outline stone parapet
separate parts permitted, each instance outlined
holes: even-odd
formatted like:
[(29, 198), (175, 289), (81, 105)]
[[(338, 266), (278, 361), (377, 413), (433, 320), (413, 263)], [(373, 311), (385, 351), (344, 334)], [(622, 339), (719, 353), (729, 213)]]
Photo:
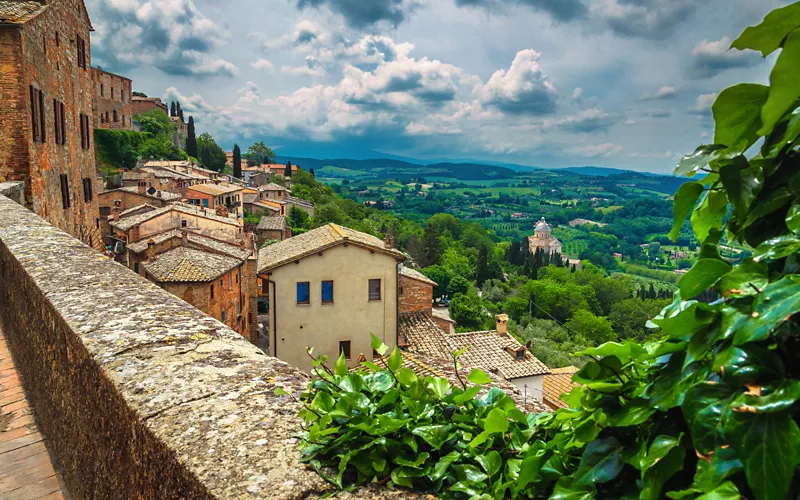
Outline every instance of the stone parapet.
[[(330, 486), (318, 475), (300, 463), (293, 435), (299, 430), (298, 407), (291, 399), (273, 394), (276, 387), (299, 391), (308, 381), (307, 375), (276, 359), (268, 357), (234, 331), (49, 224), (5, 196), (0, 197), (0, 320), (44, 433), (49, 439), (69, 490), (77, 498), (317, 498), (330, 490)], [(346, 493), (341, 498), (405, 498), (406, 492), (381, 490)]]

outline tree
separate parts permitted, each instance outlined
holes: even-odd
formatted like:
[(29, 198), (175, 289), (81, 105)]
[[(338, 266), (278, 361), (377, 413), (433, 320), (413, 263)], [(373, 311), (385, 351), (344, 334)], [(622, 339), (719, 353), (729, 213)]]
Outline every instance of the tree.
[(611, 323), (607, 318), (594, 315), (590, 312), (585, 310), (577, 310), (570, 320), (565, 324), (565, 328), (574, 333), (579, 334), (587, 339), (593, 345), (598, 345), (607, 342), (616, 340), (617, 336), (614, 331)]
[(152, 109), (142, 114), (133, 116), (136, 122), (137, 122), (142, 132), (148, 133), (154, 136), (164, 136), (171, 137), (176, 128), (175, 124), (171, 122), (170, 118), (157, 109)]
[(292, 175), (292, 165), (291, 161), (287, 161), (284, 175), (286, 178), (290, 178)]
[(292, 205), (289, 210), (289, 214), (287, 218), (287, 222), (293, 230), (298, 229), (310, 229), (311, 218), (307, 212)]
[(169, 116), (172, 117), (177, 115), (176, 109), (176, 105), (174, 101), (171, 101), (170, 106)]
[(468, 292), (471, 287), (471, 283), (465, 278), (461, 276), (455, 275), (450, 281), (447, 287), (447, 291), (450, 296), (454, 296), (457, 294), (463, 294)]
[(630, 298), (618, 302), (612, 306), (608, 317), (616, 333), (623, 339), (635, 340), (640, 342), (645, 340), (653, 334), (658, 334), (659, 330), (651, 330), (645, 327), (648, 320), (656, 316), (665, 306), (669, 304), (669, 300), (643, 300), (639, 298)]
[(248, 165), (269, 164), (275, 163), (275, 159), (276, 157), (274, 152), (270, 147), (266, 146), (263, 142), (259, 141), (251, 145), (243, 156), (246, 158)]
[(214, 171), (221, 172), (225, 167), (227, 160), (227, 156), (220, 146), (216, 142), (211, 135), (207, 133), (202, 133), (197, 139), (197, 145), (201, 156), (200, 157), (203, 167)]
[(437, 284), (434, 288), (433, 293), (434, 297), (441, 297), (445, 295), (449, 289), (449, 283), (455, 277), (451, 270), (439, 265), (433, 265), (421, 270), (422, 273)]
[(426, 227), (423, 234), (422, 243), (425, 261), (421, 265), (425, 267), (438, 263), (441, 255), (442, 247), (442, 242), (441, 237), (436, 227), (430, 223)]
[(242, 178), (241, 156), (241, 152), (238, 144), (234, 144), (233, 151), (233, 156), (232, 160), (233, 166), (233, 176), (237, 178)]
[(480, 248), (477, 261), (476, 280), (479, 286), (482, 286), (484, 282), (491, 278), (491, 273), (489, 265), (489, 261), (488, 246), (484, 246)]
[(471, 329), (477, 329), (481, 328), (486, 316), (483, 310), (482, 301), (474, 291), (455, 295), (451, 300), (449, 312), (452, 319), (456, 321), (459, 326)]
[(315, 178), (315, 171), (313, 167), (311, 167), (309, 171), (310, 175)]
[(190, 116), (188, 123), (187, 130), (186, 151), (189, 156), (196, 158), (198, 157), (198, 151), (195, 128), (195, 124), (192, 116)]

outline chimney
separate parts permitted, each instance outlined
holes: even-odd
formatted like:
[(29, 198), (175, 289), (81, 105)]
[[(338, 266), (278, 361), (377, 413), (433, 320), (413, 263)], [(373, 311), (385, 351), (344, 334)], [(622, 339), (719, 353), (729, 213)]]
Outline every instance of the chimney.
[(151, 260), (154, 256), (154, 250), (155, 242), (152, 237), (147, 240), (146, 260)]
[(394, 236), (390, 234), (387, 234), (384, 239), (384, 247), (387, 249), (391, 249), (393, 248), (394, 240)]
[(498, 314), (496, 317), (496, 328), (497, 334), (503, 336), (507, 335), (507, 328), (508, 318), (507, 314)]
[(182, 246), (188, 246), (188, 231), (182, 231), (182, 236), (181, 234), (182, 239), (181, 244), (182, 242)]

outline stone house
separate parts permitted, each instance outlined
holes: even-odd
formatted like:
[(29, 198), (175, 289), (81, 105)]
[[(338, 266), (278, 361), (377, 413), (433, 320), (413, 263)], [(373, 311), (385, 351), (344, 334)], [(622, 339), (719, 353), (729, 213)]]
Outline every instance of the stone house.
[[(286, 176), (286, 164), (268, 164), (268, 166), (270, 173), (284, 177)], [(297, 165), (291, 165), (291, 173), (295, 173), (298, 167)]]
[(276, 216), (272, 217), (262, 217), (255, 231), (257, 243), (259, 249), (263, 243), (270, 240), (282, 241), (292, 236), (291, 229), (286, 223), (286, 218), (283, 216)]
[(285, 187), (275, 183), (269, 183), (264, 185), (259, 186), (258, 189), (260, 195), (260, 199), (270, 201), (285, 202), (288, 195), (289, 190)]
[(257, 297), (251, 297), (250, 281), (255, 281), (255, 258), (249, 258), (253, 253), (252, 248), (248, 249), (243, 239), (238, 245), (208, 237), (185, 229), (173, 228), (128, 245), (128, 268), (152, 281), (169, 292), (230, 327), (252, 342), (257, 343), (257, 325), (252, 319), (258, 319), (249, 313), (251, 306), (256, 307)]
[(91, 23), (83, 0), (63, 0), (48, 2), (26, 0), (0, 2), (0, 95), (2, 99), (0, 112), (0, 181), (24, 181), (26, 205), (49, 222), (99, 250), (103, 248), (100, 232), (95, 183), (97, 176), (92, 131), (94, 122), (90, 43)]
[(281, 205), (268, 203), (261, 201), (258, 194), (248, 194), (246, 191), (243, 195), (243, 209), (245, 213), (265, 216), (269, 217), (281, 215)]
[(125, 77), (103, 70), (99, 67), (92, 67), (91, 71), (94, 90), (94, 128), (132, 130), (132, 81)]
[(161, 111), (166, 115), (168, 115), (168, 109), (167, 104), (163, 103), (159, 97), (150, 97), (132, 96), (131, 102), (132, 106), (132, 111), (134, 115), (138, 115), (143, 114), (153, 109), (157, 109)]
[(239, 221), (228, 217), (220, 217), (212, 211), (181, 203), (173, 203), (161, 208), (134, 215), (126, 214), (121, 214), (119, 219), (110, 223), (114, 236), (129, 243), (135, 242), (170, 229), (178, 228), (190, 230), (198, 234), (211, 237), (218, 240), (238, 242), (242, 238), (243, 232)]
[(168, 167), (146, 166), (139, 171), (147, 175), (148, 187), (154, 187), (155, 189), (177, 193), (185, 196), (187, 188), (192, 185), (206, 182), (208, 180), (195, 176), (181, 173)]
[(180, 200), (181, 196), (177, 194), (163, 191), (157, 191), (145, 186), (144, 181), (140, 181), (140, 185), (119, 188), (105, 191), (98, 195), (98, 201), (101, 229), (104, 236), (112, 235), (110, 224), (111, 219), (118, 217), (123, 213), (132, 208), (146, 204), (155, 208), (161, 208), (169, 204)]
[(432, 316), (433, 288), (437, 284), (421, 273), (403, 265), (399, 278), (400, 283), (399, 294), (399, 314), (421, 312)]
[(405, 258), (403, 254), (378, 238), (333, 223), (321, 227), (259, 250), (258, 275), (262, 284), (261, 294), (269, 297), (269, 338), (270, 354), (306, 371), (311, 371), (312, 361), (306, 353), (306, 347), (313, 347), (316, 356), (327, 355), (333, 360), (343, 351), (350, 367), (358, 366), (359, 356), (372, 360), (376, 356), (371, 347), (371, 334), (375, 335), (391, 348), (396, 344), (398, 320), (398, 266)]
[(238, 218), (243, 217), (242, 198), (242, 188), (237, 186), (213, 183), (192, 185), (186, 189), (186, 197), (191, 204), (217, 210), (224, 208), (225, 213), (234, 215)]

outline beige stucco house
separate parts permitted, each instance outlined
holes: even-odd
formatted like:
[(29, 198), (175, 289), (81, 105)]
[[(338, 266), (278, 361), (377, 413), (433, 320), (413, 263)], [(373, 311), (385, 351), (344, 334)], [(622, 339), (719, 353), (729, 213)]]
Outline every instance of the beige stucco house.
[(398, 320), (398, 268), (405, 256), (389, 244), (373, 236), (334, 224), (326, 225), (264, 248), (259, 252), (258, 275), (262, 283), (261, 293), (269, 298), (269, 354), (310, 372), (313, 364), (306, 352), (306, 347), (313, 347), (315, 355), (327, 355), (332, 362), (343, 351), (350, 367), (357, 366), (360, 355), (372, 361), (371, 333), (392, 349), (396, 343)]

